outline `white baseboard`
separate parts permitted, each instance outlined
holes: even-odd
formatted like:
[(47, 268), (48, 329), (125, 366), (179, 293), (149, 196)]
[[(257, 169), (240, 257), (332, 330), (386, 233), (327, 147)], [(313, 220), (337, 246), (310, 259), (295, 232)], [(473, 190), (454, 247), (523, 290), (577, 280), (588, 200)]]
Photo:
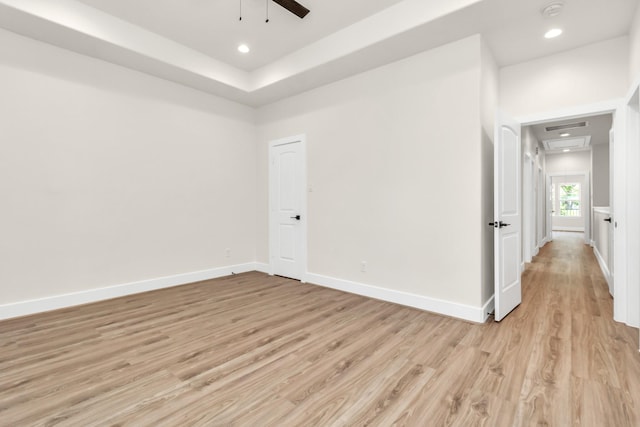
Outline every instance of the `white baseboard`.
[(584, 227), (580, 227), (560, 226), (554, 226), (552, 230), (555, 231), (560, 231), (579, 232), (585, 232), (585, 228)]
[(128, 283), (124, 284), (70, 293), (0, 305), (0, 320), (12, 318), (94, 302), (155, 290), (206, 280), (257, 270), (256, 263), (241, 264), (211, 269)]
[[(0, 320), (12, 318), (85, 304), (155, 290), (252, 271), (269, 273), (269, 265), (264, 263), (247, 263), (187, 273), (105, 287), (0, 305)], [(494, 309), (494, 300), (493, 296), (481, 307), (476, 307), (419, 295), (315, 274), (308, 273), (305, 278), (308, 282), (322, 286), (368, 297), (395, 303), (474, 322), (483, 323), (487, 320), (488, 316)]]
[(256, 262), (255, 264), (254, 262), (255, 269), (254, 267), (255, 271), (256, 271), (268, 274), (270, 274), (270, 265), (266, 263)]
[(609, 287), (610, 290), (611, 288), (611, 275), (607, 265), (606, 264), (603, 258), (596, 247), (594, 245), (593, 249), (594, 253), (602, 272)]
[(368, 297), (424, 310), (436, 313), (479, 323), (483, 323), (487, 320), (489, 312), (493, 311), (493, 297), (482, 307), (471, 306), (405, 292), (355, 282), (311, 273), (307, 273), (306, 280), (310, 283), (338, 290)]

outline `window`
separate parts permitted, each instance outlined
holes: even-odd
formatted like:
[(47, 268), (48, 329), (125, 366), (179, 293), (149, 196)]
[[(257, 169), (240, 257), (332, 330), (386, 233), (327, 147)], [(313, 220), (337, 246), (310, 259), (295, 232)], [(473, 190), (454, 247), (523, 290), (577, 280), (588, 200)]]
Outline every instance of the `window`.
[(569, 217), (581, 217), (581, 204), (580, 183), (563, 183), (561, 184), (552, 185), (552, 193), (554, 216)]

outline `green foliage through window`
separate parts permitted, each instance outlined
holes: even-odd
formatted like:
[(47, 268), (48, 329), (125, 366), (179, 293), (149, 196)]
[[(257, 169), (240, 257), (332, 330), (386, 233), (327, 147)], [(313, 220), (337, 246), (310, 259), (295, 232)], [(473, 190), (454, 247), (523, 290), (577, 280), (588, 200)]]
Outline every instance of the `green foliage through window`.
[(572, 183), (568, 184), (558, 184), (558, 198), (559, 210), (556, 210), (556, 215), (568, 217), (577, 217), (581, 216), (581, 205), (580, 184), (576, 183)]

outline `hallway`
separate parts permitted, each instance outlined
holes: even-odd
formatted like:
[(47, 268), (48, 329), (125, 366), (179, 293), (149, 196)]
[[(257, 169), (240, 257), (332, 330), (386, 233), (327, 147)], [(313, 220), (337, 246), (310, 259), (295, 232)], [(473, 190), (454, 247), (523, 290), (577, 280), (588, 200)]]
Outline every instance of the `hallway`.
[[(591, 248), (584, 244), (584, 233), (554, 232), (554, 241), (544, 246), (523, 274), (523, 302), (492, 334), (497, 340), (485, 350), (495, 354), (513, 352), (518, 354), (512, 360), (520, 365), (514, 369), (525, 370), (515, 424), (524, 425), (637, 426), (640, 421), (640, 356), (638, 352), (638, 330), (612, 321), (612, 299)], [(491, 341), (485, 333), (485, 341)]]

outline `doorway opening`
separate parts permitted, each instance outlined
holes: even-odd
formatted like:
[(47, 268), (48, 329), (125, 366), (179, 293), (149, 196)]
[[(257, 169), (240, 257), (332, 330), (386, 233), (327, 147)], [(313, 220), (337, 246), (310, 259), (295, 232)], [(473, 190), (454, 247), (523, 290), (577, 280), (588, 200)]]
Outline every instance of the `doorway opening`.
[(614, 296), (613, 265), (613, 235), (612, 206), (613, 170), (612, 166), (614, 145), (613, 136), (613, 113), (605, 113), (543, 121), (523, 127), (523, 170), (525, 174), (523, 181), (523, 266), (532, 261), (542, 246), (558, 237), (583, 239), (585, 244), (591, 246), (609, 287), (610, 295)]

